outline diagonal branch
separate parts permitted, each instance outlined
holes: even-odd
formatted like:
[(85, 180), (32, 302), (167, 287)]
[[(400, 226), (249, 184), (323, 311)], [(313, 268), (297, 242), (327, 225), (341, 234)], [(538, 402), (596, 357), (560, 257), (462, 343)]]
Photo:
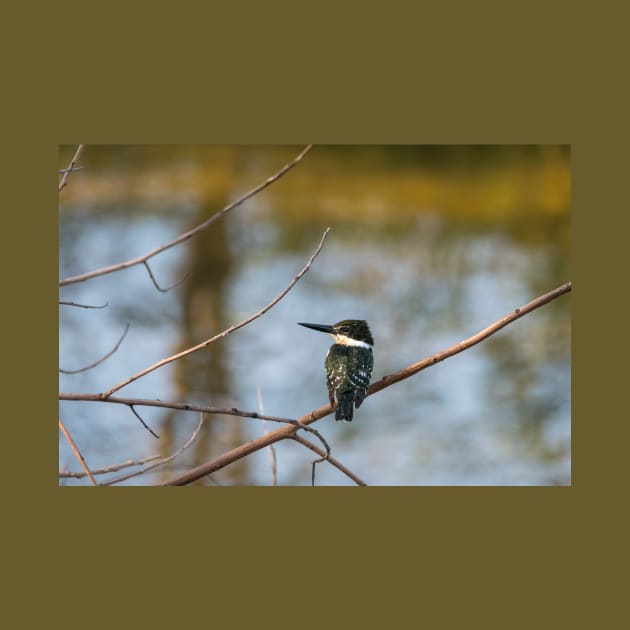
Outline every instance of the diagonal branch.
[(322, 249), (325, 240), (331, 228), (327, 228), (324, 232), (318, 246), (306, 264), (283, 291), (267, 305), (251, 316), (239, 323), (233, 325), (227, 329), (211, 338), (197, 345), (169, 357), (165, 358), (132, 376), (113, 387), (104, 393), (100, 395), (100, 399), (106, 399), (113, 393), (151, 372), (167, 364), (191, 354), (206, 347), (215, 341), (226, 336), (250, 323), (264, 314), (282, 299), (293, 287), (309, 269), (311, 265)]
[[(370, 386), (367, 393), (368, 396), (416, 374), (422, 370), (476, 345), (496, 332), (521, 317), (568, 292), (571, 291), (571, 281), (531, 301), (525, 305), (516, 309), (507, 315), (476, 334), (460, 342), (417, 363), (412, 364), (393, 374), (384, 377)], [(235, 448), (210, 461), (196, 467), (161, 485), (186, 485), (206, 475), (213, 473), (242, 458), (283, 439), (292, 438), (298, 429), (294, 426), (288, 426), (276, 430)], [(301, 425), (308, 425), (332, 413), (331, 405), (327, 404), (301, 417), (296, 421)]]
[(448, 348), (414, 364), (410, 365), (391, 375), (386, 376), (371, 385), (368, 390), (368, 396), (414, 375), (424, 369), (459, 353), (483, 341), (501, 329), (532, 311), (571, 291), (571, 281), (529, 302), (525, 305), (515, 309), (510, 313), (472, 336)]
[(59, 426), (79, 462), (85, 471), (90, 480), (92, 484), (96, 486), (97, 483), (85, 460), (68, 431), (60, 417), (59, 420)]
[[(92, 469), (91, 471), (93, 475), (106, 474), (120, 470), (124, 468), (136, 466), (141, 466), (148, 462), (160, 459), (160, 455), (157, 454), (148, 456), (139, 460), (129, 460), (125, 462), (117, 464), (113, 464), (99, 469)], [(75, 472), (63, 470), (58, 473), (59, 478), (83, 478), (88, 475), (84, 472)]]
[(191, 436), (185, 444), (173, 454), (143, 469), (122, 475), (116, 478), (103, 483), (102, 485), (111, 485), (145, 473), (155, 469), (175, 459), (184, 451), (190, 447), (198, 435), (202, 427), (204, 421), (204, 417), (203, 413), (200, 413), (199, 421)]
[(84, 148), (85, 144), (79, 144), (77, 149), (67, 169), (63, 169), (63, 176), (59, 184), (58, 188), (59, 192), (66, 186), (70, 173), (74, 171), (79, 169), (75, 167), (78, 160)]
[(300, 162), (313, 145), (308, 145), (297, 157), (263, 182), (243, 195), (235, 201), (226, 206), (204, 222), (177, 237), (173, 240), (153, 249), (142, 256), (89, 272), (60, 280), (58, 286), (64, 286), (70, 284), (84, 281), (99, 276), (104, 275), (139, 264), (143, 264), (152, 257), (187, 240), (210, 225), (235, 208), (273, 183)]

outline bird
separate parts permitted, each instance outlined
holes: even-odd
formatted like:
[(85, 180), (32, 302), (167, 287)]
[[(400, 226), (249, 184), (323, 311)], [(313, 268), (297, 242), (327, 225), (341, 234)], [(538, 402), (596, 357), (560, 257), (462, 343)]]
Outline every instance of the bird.
[(359, 408), (366, 395), (373, 369), (373, 350), (374, 342), (368, 323), (364, 320), (343, 320), (335, 324), (327, 325), (298, 322), (299, 325), (318, 331), (327, 333), (334, 337), (335, 342), (330, 348), (325, 358), (326, 380), (330, 404), (335, 410), (335, 421), (352, 421), (354, 411), (353, 406)]

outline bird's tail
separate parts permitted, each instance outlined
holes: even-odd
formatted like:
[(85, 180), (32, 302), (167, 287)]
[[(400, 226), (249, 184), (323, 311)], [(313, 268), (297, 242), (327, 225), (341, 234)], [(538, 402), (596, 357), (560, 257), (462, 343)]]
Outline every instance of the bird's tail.
[(352, 390), (348, 391), (340, 392), (338, 396), (335, 414), (336, 421), (340, 421), (342, 420), (350, 422), (353, 418), (353, 404), (354, 394)]

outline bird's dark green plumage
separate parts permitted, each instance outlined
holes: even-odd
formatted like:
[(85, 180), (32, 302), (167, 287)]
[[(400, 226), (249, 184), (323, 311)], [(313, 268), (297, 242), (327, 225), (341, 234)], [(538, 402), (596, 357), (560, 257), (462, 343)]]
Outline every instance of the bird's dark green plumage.
[(326, 370), (326, 380), (330, 403), (335, 409), (335, 416), (336, 420), (352, 421), (354, 408), (359, 408), (365, 397), (373, 369), (373, 348), (374, 342), (368, 324), (363, 320), (344, 320), (333, 325), (325, 325), (300, 323), (300, 325), (316, 330), (330, 334), (335, 338), (335, 343), (330, 348), (326, 356), (325, 364)]

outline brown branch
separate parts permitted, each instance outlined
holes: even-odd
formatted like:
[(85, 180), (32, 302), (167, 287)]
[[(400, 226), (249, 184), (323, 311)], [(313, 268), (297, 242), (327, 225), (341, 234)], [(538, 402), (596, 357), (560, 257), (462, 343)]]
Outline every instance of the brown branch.
[(419, 362), (412, 364), (393, 374), (384, 377), (370, 386), (367, 395), (375, 393), (395, 383), (410, 377), (424, 369), (459, 353), (483, 341), (504, 327), (530, 312), (571, 291), (571, 281), (537, 298), (518, 308), (474, 335), (458, 343)]
[(111, 396), (105, 399), (103, 399), (101, 394), (83, 393), (67, 393), (61, 392), (58, 400), (93, 402), (102, 402), (126, 405), (160, 407), (165, 408), (175, 409), (183, 411), (193, 411), (202, 412), (208, 414), (227, 415), (258, 419), (281, 423), (297, 425), (296, 420), (262, 414), (254, 411), (245, 411), (234, 408), (222, 408), (205, 406), (189, 403), (180, 403), (158, 400), (160, 399), (149, 399), (118, 397)]
[[(93, 475), (107, 474), (111, 472), (115, 472), (124, 468), (135, 466), (141, 466), (149, 462), (160, 458), (158, 454), (148, 456), (139, 460), (129, 460), (123, 463), (110, 465), (99, 469), (92, 469), (91, 471)], [(61, 478), (84, 478), (87, 474), (84, 472), (76, 472), (61, 470), (58, 476)]]
[(103, 362), (113, 354), (115, 353), (121, 344), (125, 337), (130, 327), (129, 323), (127, 323), (125, 330), (123, 334), (111, 351), (95, 362), (85, 367), (75, 370), (65, 370), (60, 368), (59, 372), (66, 374), (74, 374), (85, 371), (89, 370)]
[(199, 421), (191, 436), (185, 444), (173, 454), (141, 470), (123, 475), (103, 483), (102, 485), (111, 485), (145, 473), (155, 469), (175, 459), (184, 451), (190, 447), (198, 435), (204, 422), (204, 416), (201, 412), (200, 415)]
[[(469, 338), (429, 357), (417, 363), (411, 365), (393, 374), (384, 377), (370, 386), (367, 393), (368, 396), (416, 374), (422, 370), (463, 351), (477, 344), (512, 322), (555, 299), (571, 290), (570, 282), (533, 300), (521, 307), (516, 309), (501, 319)], [(290, 426), (278, 429), (268, 434), (239, 446), (206, 463), (200, 465), (161, 485), (186, 485), (206, 475), (213, 473), (242, 458), (247, 456), (280, 440), (290, 438), (296, 433), (298, 427)], [(301, 425), (308, 425), (332, 413), (331, 405), (327, 404), (299, 418), (297, 422)]]
[(98, 485), (92, 474), (86, 462), (72, 438), (63, 423), (60, 417), (59, 420), (59, 426), (70, 446), (93, 485)]
[(62, 178), (59, 184), (59, 192), (67, 185), (67, 181), (71, 172), (80, 169), (75, 168), (76, 163), (83, 150), (84, 146), (83, 144), (79, 144), (77, 149), (67, 169), (64, 169)]
[[(300, 427), (293, 425), (279, 429), (237, 447), (223, 454), (211, 461), (200, 465), (162, 485), (186, 485), (206, 475), (217, 471), (234, 462), (274, 443), (290, 437), (295, 434)], [(306, 426), (332, 413), (331, 405), (327, 404), (301, 417), (297, 421), (302, 427)]]
[[(312, 473), (313, 480), (314, 479), (315, 465), (323, 461), (328, 461), (356, 483), (358, 485), (363, 486), (367, 486), (367, 484), (337, 460), (330, 456), (326, 457), (326, 452), (301, 436), (297, 434), (289, 437), (289, 439), (293, 440), (308, 448), (320, 456), (320, 459), (313, 462), (312, 463), (313, 468)], [(313, 481), (312, 485), (314, 485), (314, 481)]]
[(250, 323), (264, 314), (282, 299), (293, 287), (309, 269), (311, 265), (322, 249), (325, 240), (331, 228), (327, 228), (324, 232), (318, 246), (306, 264), (283, 291), (267, 305), (251, 316), (239, 323), (231, 326), (227, 329), (211, 338), (197, 345), (169, 357), (165, 358), (137, 373), (113, 387), (101, 395), (101, 399), (106, 399), (113, 393), (151, 372), (167, 364), (191, 354), (206, 347), (215, 341), (226, 336)]
[(139, 264), (143, 264), (152, 257), (187, 240), (197, 233), (203, 230), (232, 210), (273, 183), (300, 162), (313, 145), (308, 145), (297, 157), (263, 182), (243, 195), (235, 201), (226, 206), (204, 222), (182, 234), (173, 240), (154, 249), (139, 257), (82, 274), (60, 280), (58, 286), (64, 286), (70, 284), (84, 281), (99, 276), (107, 274)]

